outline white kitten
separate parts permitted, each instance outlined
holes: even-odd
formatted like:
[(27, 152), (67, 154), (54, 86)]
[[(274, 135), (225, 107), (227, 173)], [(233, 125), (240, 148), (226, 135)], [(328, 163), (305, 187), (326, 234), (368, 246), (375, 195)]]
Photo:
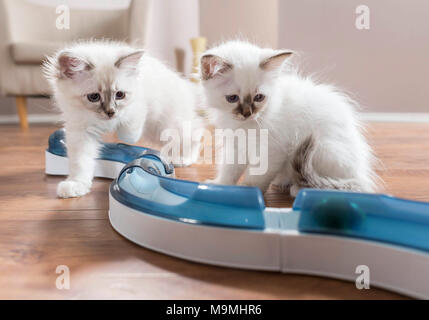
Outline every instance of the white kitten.
[[(193, 121), (194, 126), (200, 126), (196, 113), (197, 97), (197, 86), (183, 79), (147, 53), (120, 43), (104, 41), (79, 43), (59, 51), (44, 64), (45, 73), (53, 89), (55, 101), (62, 113), (65, 124), (69, 165), (69, 177), (58, 185), (57, 195), (64, 198), (82, 196), (90, 191), (94, 172), (94, 159), (97, 158), (102, 134), (111, 131), (117, 131), (118, 137), (128, 143), (135, 143), (142, 137), (153, 143), (160, 143), (161, 132), (165, 129), (174, 129), (181, 134), (184, 121)], [(175, 164), (189, 165), (197, 159), (199, 152), (199, 143), (195, 142), (192, 149), (187, 153), (182, 152), (180, 159), (172, 159)]]
[[(213, 182), (221, 184), (236, 184), (244, 172), (243, 185), (258, 186), (264, 193), (272, 182), (283, 189), (290, 190), (291, 196), (296, 196), (299, 190), (304, 187), (327, 189), (337, 189), (370, 192), (374, 190), (376, 176), (372, 169), (373, 155), (361, 132), (361, 128), (352, 100), (329, 85), (317, 84), (286, 67), (285, 61), (291, 56), (292, 52), (260, 48), (247, 42), (231, 41), (207, 51), (201, 59), (201, 75), (208, 106), (212, 108), (213, 122), (216, 128), (268, 129), (268, 154), (262, 156), (268, 156), (268, 171), (263, 175), (250, 175), (249, 164), (219, 164), (218, 175)], [(236, 145), (234, 152), (245, 152), (245, 148)]]

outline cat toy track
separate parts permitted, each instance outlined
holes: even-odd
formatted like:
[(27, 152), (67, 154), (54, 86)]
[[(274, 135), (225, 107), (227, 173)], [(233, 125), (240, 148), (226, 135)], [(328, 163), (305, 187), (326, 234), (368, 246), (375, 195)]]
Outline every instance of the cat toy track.
[[(429, 204), (401, 199), (385, 195), (304, 189), (297, 195), (292, 208), (266, 208), (260, 189), (252, 187), (214, 185), (174, 179), (174, 168), (154, 150), (122, 144), (105, 144), (96, 165), (96, 176), (114, 178), (109, 191), (109, 219), (115, 230), (126, 238), (144, 247), (169, 255), (193, 261), (228, 267), (316, 275), (354, 281), (360, 275), (355, 272), (361, 266), (368, 267), (371, 285), (380, 287), (418, 298), (429, 298)], [(57, 131), (49, 138), (49, 147), (46, 151), (46, 173), (66, 175), (68, 171), (63, 131)]]

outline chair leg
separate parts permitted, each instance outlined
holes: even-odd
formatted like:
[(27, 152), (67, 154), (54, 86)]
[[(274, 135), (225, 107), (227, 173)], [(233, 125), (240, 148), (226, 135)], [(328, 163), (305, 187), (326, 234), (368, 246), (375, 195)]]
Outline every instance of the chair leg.
[(22, 129), (26, 129), (28, 128), (27, 111), (27, 98), (24, 96), (17, 96), (16, 99), (16, 104), (20, 122), (20, 125)]

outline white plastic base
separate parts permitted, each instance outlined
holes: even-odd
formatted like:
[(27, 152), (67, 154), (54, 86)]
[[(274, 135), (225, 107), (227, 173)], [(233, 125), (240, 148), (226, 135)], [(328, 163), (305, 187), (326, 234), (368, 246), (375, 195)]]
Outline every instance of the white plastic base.
[[(60, 156), (53, 154), (48, 151), (45, 151), (45, 173), (51, 175), (68, 175), (69, 173), (68, 158)], [(94, 176), (97, 177), (113, 179), (117, 178), (120, 172), (125, 165), (125, 164), (119, 162), (97, 159), (95, 165)]]
[(376, 242), (328, 235), (307, 234), (289, 231), (282, 234), (282, 272), (317, 275), (355, 282), (360, 274), (356, 272), (356, 268), (363, 265), (369, 267), (370, 286), (380, 287), (416, 298), (429, 299), (429, 254), (414, 250)]
[(128, 239), (147, 248), (170, 255), (188, 260), (216, 265), (250, 269), (279, 271), (280, 259), (279, 254), (280, 244), (278, 234), (273, 232), (265, 232), (213, 227), (178, 222), (143, 213), (123, 205), (111, 196), (109, 191), (109, 219), (115, 230)]
[(109, 218), (114, 229), (128, 239), (142, 246), (159, 252), (188, 260), (222, 266), (248, 269), (265, 270), (325, 276), (355, 282), (359, 274), (356, 273), (356, 266), (364, 265), (369, 268), (370, 284), (417, 298), (429, 298), (429, 255), (419, 251), (404, 249), (400, 247), (374, 242), (336, 236), (312, 234), (305, 234), (290, 230), (271, 229), (259, 231), (203, 226), (165, 219), (141, 212), (125, 206), (109, 195)]

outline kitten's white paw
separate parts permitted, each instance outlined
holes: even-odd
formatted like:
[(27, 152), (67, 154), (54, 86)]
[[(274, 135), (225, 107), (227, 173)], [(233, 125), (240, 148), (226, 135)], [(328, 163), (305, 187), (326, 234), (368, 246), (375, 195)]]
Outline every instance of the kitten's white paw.
[(141, 136), (142, 131), (142, 127), (128, 126), (124, 124), (121, 124), (117, 129), (117, 134), (118, 138), (126, 143), (130, 144), (134, 144), (137, 143)]
[(199, 147), (193, 147), (194, 152), (190, 155), (191, 154), (187, 154), (186, 156), (173, 157), (171, 160), (171, 161), (175, 167), (185, 167), (189, 166), (198, 162), (200, 154), (200, 150)]
[(293, 184), (290, 188), (290, 194), (292, 197), (296, 197), (301, 189), (301, 187), (297, 186), (299, 185)]
[(82, 196), (86, 194), (90, 191), (90, 185), (78, 181), (68, 180), (64, 180), (58, 184), (57, 191), (57, 193), (58, 197), (63, 198), (67, 198), (78, 197)]
[(208, 179), (206, 180), (202, 183), (211, 184), (221, 184), (219, 180), (215, 179)]
[(173, 163), (174, 167), (186, 167), (192, 165), (195, 161), (192, 160), (194, 159), (186, 158), (181, 158), (179, 159), (170, 161)]
[(141, 135), (137, 133), (136, 134), (126, 133), (120, 133), (118, 132), (117, 134), (119, 139), (124, 142), (128, 144), (134, 144), (138, 142), (140, 138)]

